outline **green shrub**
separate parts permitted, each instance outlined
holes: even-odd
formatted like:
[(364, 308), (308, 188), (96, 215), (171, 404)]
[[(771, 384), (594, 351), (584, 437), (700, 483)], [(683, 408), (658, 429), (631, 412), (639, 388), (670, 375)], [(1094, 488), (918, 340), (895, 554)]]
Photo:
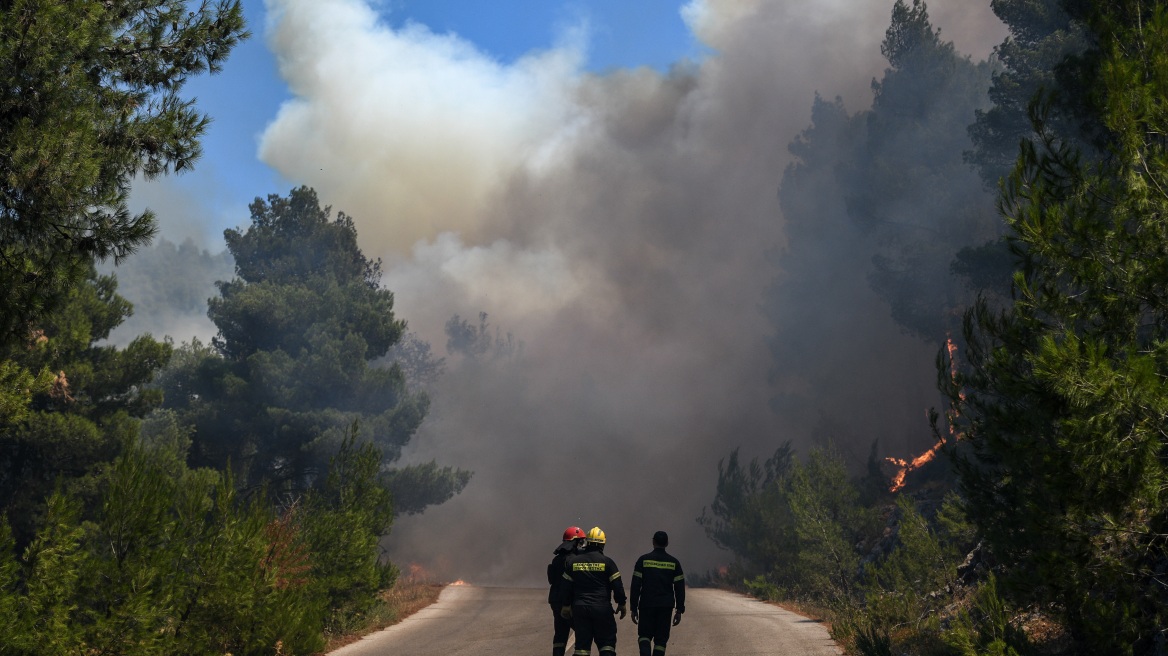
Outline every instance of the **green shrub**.
[(313, 568), (309, 588), (327, 607), (326, 630), (332, 633), (344, 631), (371, 611), (377, 603), (377, 592), (392, 586), (398, 575), (397, 567), (381, 561), (380, 537), (389, 531), (393, 517), (392, 501), (388, 491), (379, 480), (381, 454), (372, 443), (357, 444), (357, 430), (355, 426), (332, 459), (326, 482), (307, 497), (301, 523)]
[(955, 495), (949, 495), (931, 523), (916, 509), (910, 496), (902, 496), (897, 499), (898, 524), (896, 546), (884, 559), (867, 565), (864, 575), (864, 595), (866, 612), (870, 622), (887, 627), (912, 626), (914, 630), (935, 629), (938, 624), (937, 611), (951, 600), (951, 593), (958, 585), (957, 568), (972, 541), (972, 532), (959, 507)]
[(41, 530), (17, 562), (10, 557), (13, 540), (5, 522), (4, 535), (0, 542), (7, 548), (0, 574), (4, 576), (4, 603), (15, 605), (9, 620), (16, 630), (0, 646), (0, 654), (48, 656), (81, 653), (84, 644), (81, 631), (74, 621), (78, 601), (77, 590), (79, 577), (86, 568), (88, 558), (81, 545), (83, 533), (79, 520), (79, 505), (58, 491), (47, 500), (47, 512)]
[(1010, 623), (1010, 611), (1005, 601), (999, 596), (995, 577), (991, 575), (975, 592), (971, 608), (961, 613), (947, 632), (943, 634), (944, 642), (962, 656), (1026, 656), (1032, 652), (1031, 646), (1023, 631)]
[(856, 632), (854, 640), (855, 647), (862, 656), (892, 656), (892, 646), (891, 639), (886, 629), (880, 628), (873, 624), (869, 625)]

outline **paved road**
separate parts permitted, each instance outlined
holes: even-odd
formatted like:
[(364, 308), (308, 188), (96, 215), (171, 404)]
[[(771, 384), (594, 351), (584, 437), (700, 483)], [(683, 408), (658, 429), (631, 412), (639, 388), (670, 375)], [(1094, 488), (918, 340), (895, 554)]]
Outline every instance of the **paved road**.
[[(501, 656), (549, 654), (551, 645), (551, 614), (544, 589), (494, 588), (460, 585), (445, 587), (438, 601), (395, 626), (335, 651), (330, 656)], [(824, 626), (774, 606), (728, 592), (708, 589), (687, 590), (687, 611), (681, 624), (673, 629), (667, 652), (669, 656), (837, 656), (843, 653), (831, 640)], [(627, 617), (618, 623), (617, 654), (637, 656), (636, 628)], [(573, 638), (569, 638), (569, 655)]]

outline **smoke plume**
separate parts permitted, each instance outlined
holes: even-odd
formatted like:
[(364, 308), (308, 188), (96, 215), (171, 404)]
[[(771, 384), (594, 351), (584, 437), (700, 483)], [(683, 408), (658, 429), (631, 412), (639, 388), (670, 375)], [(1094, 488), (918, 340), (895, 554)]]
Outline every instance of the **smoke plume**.
[[(842, 96), (858, 110), (870, 102), (869, 82), (887, 65), (878, 52), (891, 9), (889, 0), (831, 0), (810, 5), (789, 0), (693, 0), (681, 10), (692, 31), (713, 53), (663, 73), (643, 68), (596, 75), (582, 69), (588, 40), (584, 28), (513, 63), (500, 63), (453, 34), (435, 34), (416, 23), (392, 30), (364, 0), (269, 0), (269, 40), (292, 94), (261, 138), (260, 157), (287, 179), (314, 187), (324, 201), (354, 217), (365, 254), (386, 260), (384, 284), (395, 292), (397, 313), (440, 351), (447, 318), (488, 312), (490, 323), (523, 343), (522, 352), (490, 362), (453, 359), (435, 394), (431, 416), (404, 456), (406, 463), (430, 460), (474, 470), (475, 476), (462, 495), (419, 516), (400, 518), (388, 543), (395, 561), (420, 563), (438, 575), (487, 584), (536, 584), (564, 526), (604, 527), (617, 564), (629, 569), (657, 529), (671, 532), (673, 550), (694, 573), (729, 559), (708, 541), (694, 520), (713, 499), (718, 460), (740, 445), (746, 457), (767, 455), (788, 438), (803, 450), (812, 444), (812, 426), (769, 410), (767, 324), (758, 308), (775, 271), (766, 254), (785, 241), (776, 192), (789, 156), (786, 146), (808, 122), (813, 95)], [(825, 345), (825, 362), (857, 364), (854, 386), (814, 410), (849, 425), (901, 426), (906, 446), (929, 446), (924, 410), (932, 403), (934, 347), (900, 336), (880, 304), (858, 306), (817, 298), (817, 307), (785, 307), (786, 313), (837, 312), (857, 335), (854, 341)], [(937, 0), (930, 7), (936, 25), (965, 52), (984, 57), (1003, 34), (985, 3)], [(839, 261), (825, 275), (864, 277), (868, 262)], [(863, 364), (865, 354), (880, 353), (880, 372)]]

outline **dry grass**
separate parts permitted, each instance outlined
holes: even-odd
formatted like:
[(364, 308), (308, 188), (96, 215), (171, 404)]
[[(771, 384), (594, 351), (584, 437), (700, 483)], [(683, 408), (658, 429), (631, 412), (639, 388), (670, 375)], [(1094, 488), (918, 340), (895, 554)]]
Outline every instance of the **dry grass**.
[(354, 642), (365, 636), (393, 625), (435, 602), (445, 585), (411, 577), (399, 579), (394, 586), (381, 594), (382, 603), (362, 621), (360, 626), (354, 630), (341, 635), (328, 636), (325, 654)]
[(832, 624), (830, 619), (830, 613), (825, 609), (812, 605), (795, 601), (786, 600), (782, 601), (772, 601), (766, 602), (821, 624), (830, 632), (832, 628)]
[(1039, 611), (1031, 611), (1016, 618), (1012, 623), (1020, 627), (1034, 646), (1037, 653), (1043, 656), (1058, 656), (1064, 654), (1075, 653), (1076, 649), (1070, 633), (1065, 627), (1049, 615)]

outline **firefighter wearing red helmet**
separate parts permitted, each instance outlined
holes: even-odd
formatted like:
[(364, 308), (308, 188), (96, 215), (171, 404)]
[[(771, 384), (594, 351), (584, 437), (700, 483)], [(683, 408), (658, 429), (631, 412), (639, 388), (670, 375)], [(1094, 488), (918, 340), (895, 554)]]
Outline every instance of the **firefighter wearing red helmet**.
[(553, 612), (553, 639), (552, 656), (564, 656), (568, 636), (571, 629), (571, 620), (560, 615), (560, 601), (562, 597), (562, 590), (564, 583), (565, 560), (569, 555), (577, 553), (582, 549), (586, 540), (586, 535), (580, 527), (571, 526), (564, 530), (562, 538), (562, 544), (555, 549), (553, 558), (547, 569), (549, 588), (548, 602)]
[[(594, 527), (587, 533), (587, 545), (581, 553), (568, 556), (565, 562), (565, 584), (563, 593), (561, 613), (564, 617), (571, 618), (576, 637), (573, 656), (589, 656), (594, 640), (601, 656), (615, 656), (617, 627), (614, 613), (623, 619), (626, 613), (626, 597), (619, 569), (612, 559), (604, 555), (603, 551), (606, 541), (605, 533), (598, 527)], [(611, 604), (614, 599), (618, 606), (614, 612)]]

